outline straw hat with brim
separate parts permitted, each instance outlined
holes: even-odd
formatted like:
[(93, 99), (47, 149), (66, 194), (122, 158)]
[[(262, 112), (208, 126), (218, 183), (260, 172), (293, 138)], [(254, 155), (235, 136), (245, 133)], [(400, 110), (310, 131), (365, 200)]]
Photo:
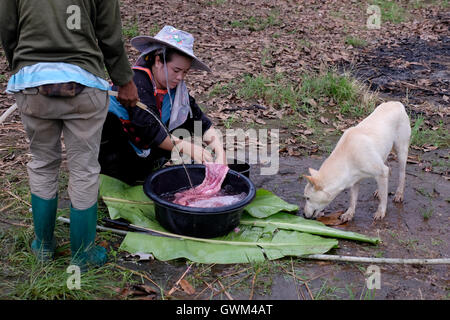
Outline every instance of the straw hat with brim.
[(175, 28), (171, 26), (164, 26), (154, 37), (146, 36), (140, 36), (134, 37), (131, 41), (132, 46), (141, 52), (141, 55), (136, 64), (141, 64), (145, 56), (149, 53), (164, 46), (176, 49), (182, 52), (193, 59), (191, 68), (211, 72), (210, 68), (196, 57), (193, 52), (194, 37), (189, 33)]

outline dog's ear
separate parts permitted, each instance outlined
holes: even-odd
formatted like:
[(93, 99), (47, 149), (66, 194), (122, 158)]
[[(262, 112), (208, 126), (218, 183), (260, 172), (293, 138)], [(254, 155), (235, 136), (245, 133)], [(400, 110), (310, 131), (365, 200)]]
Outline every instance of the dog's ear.
[(312, 177), (313, 175), (313, 177), (316, 176), (318, 173), (318, 171), (312, 168), (309, 168), (309, 171)]
[(313, 186), (316, 191), (321, 190), (322, 190), (322, 188), (312, 176), (308, 176), (304, 175), (302, 176), (307, 179), (309, 183)]

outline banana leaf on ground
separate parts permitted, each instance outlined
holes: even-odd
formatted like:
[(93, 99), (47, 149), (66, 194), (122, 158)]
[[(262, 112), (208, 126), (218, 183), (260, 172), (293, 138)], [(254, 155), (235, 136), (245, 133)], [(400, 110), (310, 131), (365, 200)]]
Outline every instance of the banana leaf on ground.
[(254, 200), (244, 210), (239, 227), (225, 236), (211, 239), (196, 238), (173, 234), (162, 228), (155, 218), (153, 202), (144, 194), (142, 186), (130, 186), (116, 179), (101, 174), (100, 187), (100, 197), (107, 206), (111, 219), (124, 218), (132, 224), (160, 234), (161, 236), (150, 235), (146, 233), (130, 232), (126, 235), (119, 249), (133, 253), (152, 253), (156, 259), (165, 261), (179, 258), (183, 258), (202, 263), (243, 263), (277, 259), (287, 256), (302, 256), (312, 254), (323, 254), (334, 248), (338, 247), (338, 238), (367, 242), (374, 244), (378, 243), (379, 239), (365, 236), (357, 233), (345, 231), (325, 226), (321, 222), (305, 219), (292, 213), (298, 210), (298, 206), (287, 203), (274, 194), (267, 190), (259, 189)]

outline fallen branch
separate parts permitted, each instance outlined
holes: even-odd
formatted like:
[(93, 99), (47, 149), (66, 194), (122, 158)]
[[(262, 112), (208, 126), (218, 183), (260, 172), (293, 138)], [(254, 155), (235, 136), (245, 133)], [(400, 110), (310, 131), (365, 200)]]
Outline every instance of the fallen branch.
[(17, 105), (16, 103), (14, 104), (5, 111), (0, 118), (0, 124), (2, 124), (10, 114), (11, 114), (17, 109)]
[(163, 292), (163, 289), (154, 281), (151, 278), (144, 274), (134, 270), (124, 267), (114, 263), (111, 263), (111, 265), (125, 271), (127, 271), (139, 276), (140, 276), (146, 279), (154, 285), (161, 291), (159, 292)]
[(223, 292), (229, 288), (242, 281), (250, 276), (252, 274), (248, 274), (242, 277), (243, 278), (238, 279), (232, 283), (225, 287), (221, 290), (215, 293), (213, 296), (214, 297), (219, 294)]
[(333, 255), (319, 254), (310, 255), (302, 257), (308, 259), (320, 260), (337, 261), (348, 262), (369, 263), (373, 263), (402, 264), (450, 264), (450, 258), (432, 259), (419, 259), (387, 258), (374, 258), (368, 257), (346, 256)]
[(5, 190), (6, 194), (7, 193), (16, 199), (22, 202), (28, 206), (31, 207), (31, 204), (28, 202), (24, 200), (18, 196), (8, 190)]
[(179, 285), (181, 281), (189, 271), (191, 269), (192, 263), (186, 270), (183, 274), (174, 285), (170, 291), (168, 292), (168, 296), (171, 296), (176, 289), (177, 291), (177, 286)]
[(226, 295), (229, 300), (234, 300), (232, 296), (231, 296), (223, 285), (220, 281), (219, 279), (218, 282), (220, 286), (221, 286), (223, 290), (225, 295)]
[(252, 279), (251, 288), (250, 297), (249, 295), (249, 300), (252, 300), (253, 298), (254, 289), (255, 283), (257, 276), (260, 271), (260, 268), (258, 268), (258, 269), (255, 273)]
[(0, 209), (0, 212), (5, 212), (6, 210), (7, 209), (11, 207), (14, 203), (15, 202), (11, 202), (11, 203), (5, 206)]
[(32, 226), (33, 225), (29, 225), (18, 223), (13, 222), (1, 219), (0, 218), (0, 222), (16, 226), (31, 228)]
[(307, 283), (305, 282), (304, 284), (307, 289), (308, 292), (311, 298), (311, 300), (315, 300), (313, 295)]
[(204, 280), (201, 280), (208, 286), (206, 287), (199, 293), (194, 297), (194, 301), (195, 300), (203, 294), (203, 292), (207, 290), (209, 288), (214, 294), (214, 291), (218, 291), (213, 287), (212, 288), (212, 284), (219, 279), (216, 279), (210, 284)]

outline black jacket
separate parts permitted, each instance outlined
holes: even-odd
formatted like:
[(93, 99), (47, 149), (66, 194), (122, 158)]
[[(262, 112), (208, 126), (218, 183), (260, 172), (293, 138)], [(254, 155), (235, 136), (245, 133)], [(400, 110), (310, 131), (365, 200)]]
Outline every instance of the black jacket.
[[(129, 121), (121, 121), (122, 125), (122, 129), (128, 136), (131, 142), (137, 147), (141, 149), (146, 149), (151, 148), (152, 150), (158, 147), (167, 136), (166, 132), (152, 115), (138, 107), (129, 107), (127, 109), (129, 116)], [(138, 90), (140, 101), (152, 110), (154, 114), (159, 115), (155, 96), (153, 86), (148, 74), (144, 71), (140, 70), (134, 70), (134, 81)], [(202, 121), (202, 135), (211, 127), (212, 123), (202, 111), (196, 103), (194, 98), (189, 96), (191, 110), (193, 117), (188, 116), (185, 122), (180, 127), (172, 129), (171, 133), (175, 130), (180, 128), (188, 130), (192, 135), (194, 132), (194, 121)]]

